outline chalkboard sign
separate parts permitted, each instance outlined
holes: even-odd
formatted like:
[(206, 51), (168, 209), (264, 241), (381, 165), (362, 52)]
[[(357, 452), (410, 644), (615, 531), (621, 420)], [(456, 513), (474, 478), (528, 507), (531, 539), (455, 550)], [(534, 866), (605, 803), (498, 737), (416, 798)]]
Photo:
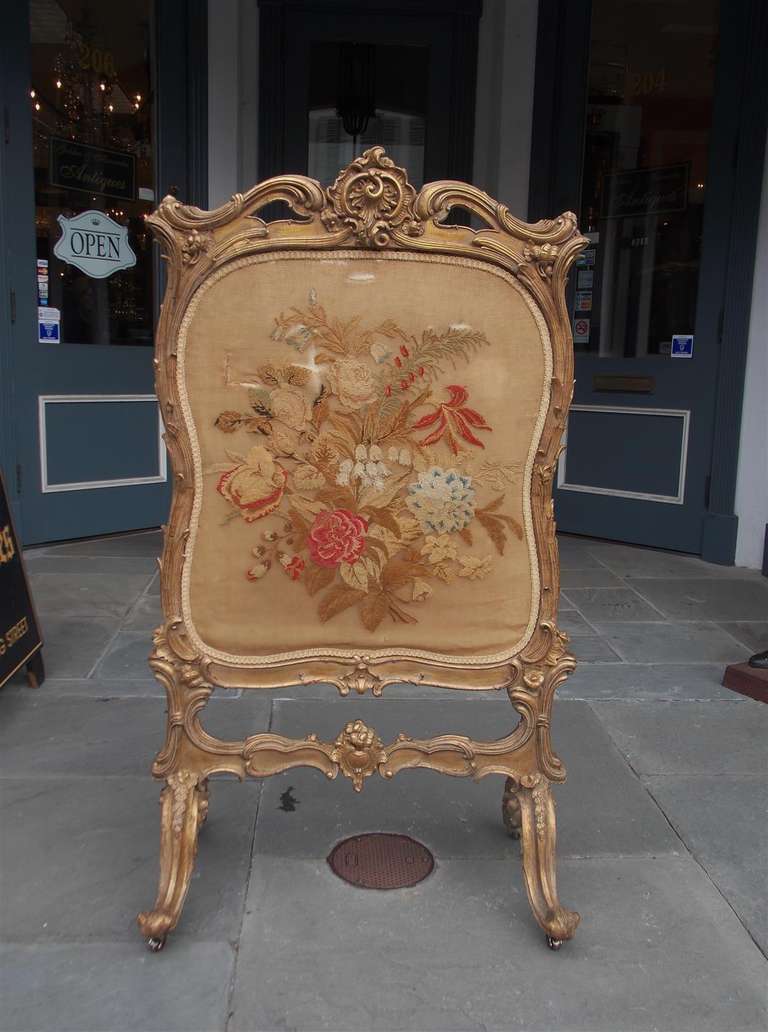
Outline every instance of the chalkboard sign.
[(0, 687), (20, 668), (26, 663), (29, 683), (34, 687), (43, 681), (43, 670), (40, 652), (42, 640), (25, 572), (20, 548), (13, 525), (4, 482), (0, 473)]

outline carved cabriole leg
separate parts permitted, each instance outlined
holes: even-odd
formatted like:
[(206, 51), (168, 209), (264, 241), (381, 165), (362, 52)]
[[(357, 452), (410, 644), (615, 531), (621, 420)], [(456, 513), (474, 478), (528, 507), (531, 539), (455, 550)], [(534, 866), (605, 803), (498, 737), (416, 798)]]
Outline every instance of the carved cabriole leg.
[(549, 781), (538, 772), (523, 777), (517, 790), (517, 795), (521, 816), (522, 850), (523, 871), (529, 900), (536, 919), (547, 935), (548, 946), (556, 950), (564, 941), (572, 938), (580, 919), (579, 914), (563, 907), (559, 902), (556, 883), (556, 822), (554, 802)]
[(137, 921), (142, 934), (147, 938), (148, 946), (154, 951), (161, 949), (167, 935), (178, 922), (189, 886), (197, 849), (198, 830), (207, 804), (207, 789), (201, 788), (198, 774), (188, 770), (180, 770), (169, 775), (160, 799), (161, 813), (160, 879), (158, 893), (153, 910), (139, 914)]
[(167, 700), (166, 739), (153, 764), (153, 774), (166, 782), (161, 794), (160, 882), (154, 909), (138, 915), (138, 924), (152, 950), (161, 950), (167, 935), (178, 923), (189, 886), (197, 848), (198, 830), (206, 819), (208, 808), (208, 785), (207, 774), (213, 765), (191, 738), (191, 730), (212, 689), (198, 665), (190, 661), (188, 647), (176, 621), (170, 621), (154, 633), (154, 648), (149, 660), (153, 673), (166, 690)]

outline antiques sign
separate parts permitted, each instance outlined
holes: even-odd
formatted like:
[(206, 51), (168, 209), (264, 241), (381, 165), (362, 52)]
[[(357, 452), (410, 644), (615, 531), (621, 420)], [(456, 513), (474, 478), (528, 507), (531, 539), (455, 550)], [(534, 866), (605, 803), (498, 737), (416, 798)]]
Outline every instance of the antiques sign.
[(54, 254), (61, 260), (78, 268), (92, 278), (104, 279), (118, 271), (136, 265), (136, 257), (128, 241), (128, 229), (97, 210), (88, 210), (70, 218), (59, 214), (58, 219), (62, 229), (62, 235), (54, 247)]
[(49, 181), (51, 185), (94, 193), (124, 200), (135, 199), (135, 156), (130, 153), (88, 146), (74, 141), (51, 136), (49, 155)]
[(21, 553), (12, 523), (4, 484), (0, 476), (0, 686), (41, 648), (42, 642), (21, 557)]
[(626, 171), (606, 176), (606, 186), (603, 195), (603, 218), (616, 218), (655, 215), (685, 210), (687, 206), (689, 165), (686, 163), (664, 167)]

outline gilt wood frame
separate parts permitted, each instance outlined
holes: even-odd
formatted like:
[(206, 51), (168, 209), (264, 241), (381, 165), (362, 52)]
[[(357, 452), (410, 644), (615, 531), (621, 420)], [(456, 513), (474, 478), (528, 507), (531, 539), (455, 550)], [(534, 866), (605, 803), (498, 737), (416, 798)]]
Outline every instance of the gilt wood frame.
[[(147, 220), (168, 261), (168, 280), (158, 328), (155, 363), (157, 388), (174, 475), (171, 514), (165, 531), (160, 580), (164, 623), (155, 633), (150, 665), (168, 694), (166, 741), (153, 764), (153, 775), (167, 782), (161, 796), (161, 883), (154, 909), (139, 916), (139, 926), (155, 950), (178, 921), (189, 884), (199, 828), (208, 810), (208, 777), (219, 773), (263, 777), (297, 766), (312, 766), (333, 779), (340, 771), (358, 792), (373, 772), (387, 778), (409, 767), (426, 767), (455, 776), (507, 775), (502, 814), (510, 831), (522, 837), (524, 877), (534, 914), (553, 948), (572, 936), (580, 917), (559, 904), (555, 881), (555, 818), (550, 783), (565, 780), (565, 768), (550, 746), (550, 718), (554, 692), (576, 666), (556, 621), (559, 590), (559, 568), (551, 494), (553, 478), (573, 388), (573, 353), (564, 293), (568, 271), (586, 241), (579, 235), (573, 213), (529, 225), (514, 218), (506, 207), (470, 185), (447, 181), (426, 184), (418, 194), (379, 146), (352, 162), (328, 190), (304, 176), (284, 175), (263, 182), (211, 212), (184, 205), (169, 195)], [(193, 510), (195, 472), (191, 439), (183, 417), (177, 379), (177, 345), (184, 317), (197, 290), (217, 271), (240, 259), (273, 251), (331, 251), (345, 249), (388, 250), (456, 256), (491, 263), (515, 277), (541, 312), (552, 344), (552, 374), (544, 424), (530, 475), (530, 506), (540, 585), (536, 626), (521, 652), (502, 661), (460, 665), (413, 659), (394, 650), (349, 658), (310, 655), (269, 666), (224, 663), (193, 642), (182, 611), (182, 578)], [(377, 697), (393, 682), (417, 682), (452, 689), (505, 690), (520, 718), (512, 733), (497, 741), (483, 743), (454, 733), (420, 741), (403, 735), (387, 745), (359, 720), (349, 720), (332, 743), (311, 734), (300, 740), (263, 732), (236, 742), (221, 741), (205, 732), (199, 717), (214, 687), (271, 688), (318, 681), (334, 683), (342, 696), (370, 692)], [(265, 223), (256, 213), (274, 200), (287, 202), (299, 219)], [(452, 207), (462, 207), (485, 225), (481, 230), (442, 224)]]

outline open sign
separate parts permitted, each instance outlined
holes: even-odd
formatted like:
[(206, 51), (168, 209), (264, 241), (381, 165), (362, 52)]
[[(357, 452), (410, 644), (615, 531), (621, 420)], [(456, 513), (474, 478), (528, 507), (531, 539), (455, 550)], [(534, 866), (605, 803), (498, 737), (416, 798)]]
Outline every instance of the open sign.
[(94, 278), (106, 278), (118, 271), (136, 265), (136, 256), (129, 243), (127, 227), (120, 225), (102, 212), (89, 210), (70, 218), (59, 214), (58, 221), (62, 229), (62, 235), (54, 247), (54, 254), (62, 260), (77, 267), (87, 275)]

